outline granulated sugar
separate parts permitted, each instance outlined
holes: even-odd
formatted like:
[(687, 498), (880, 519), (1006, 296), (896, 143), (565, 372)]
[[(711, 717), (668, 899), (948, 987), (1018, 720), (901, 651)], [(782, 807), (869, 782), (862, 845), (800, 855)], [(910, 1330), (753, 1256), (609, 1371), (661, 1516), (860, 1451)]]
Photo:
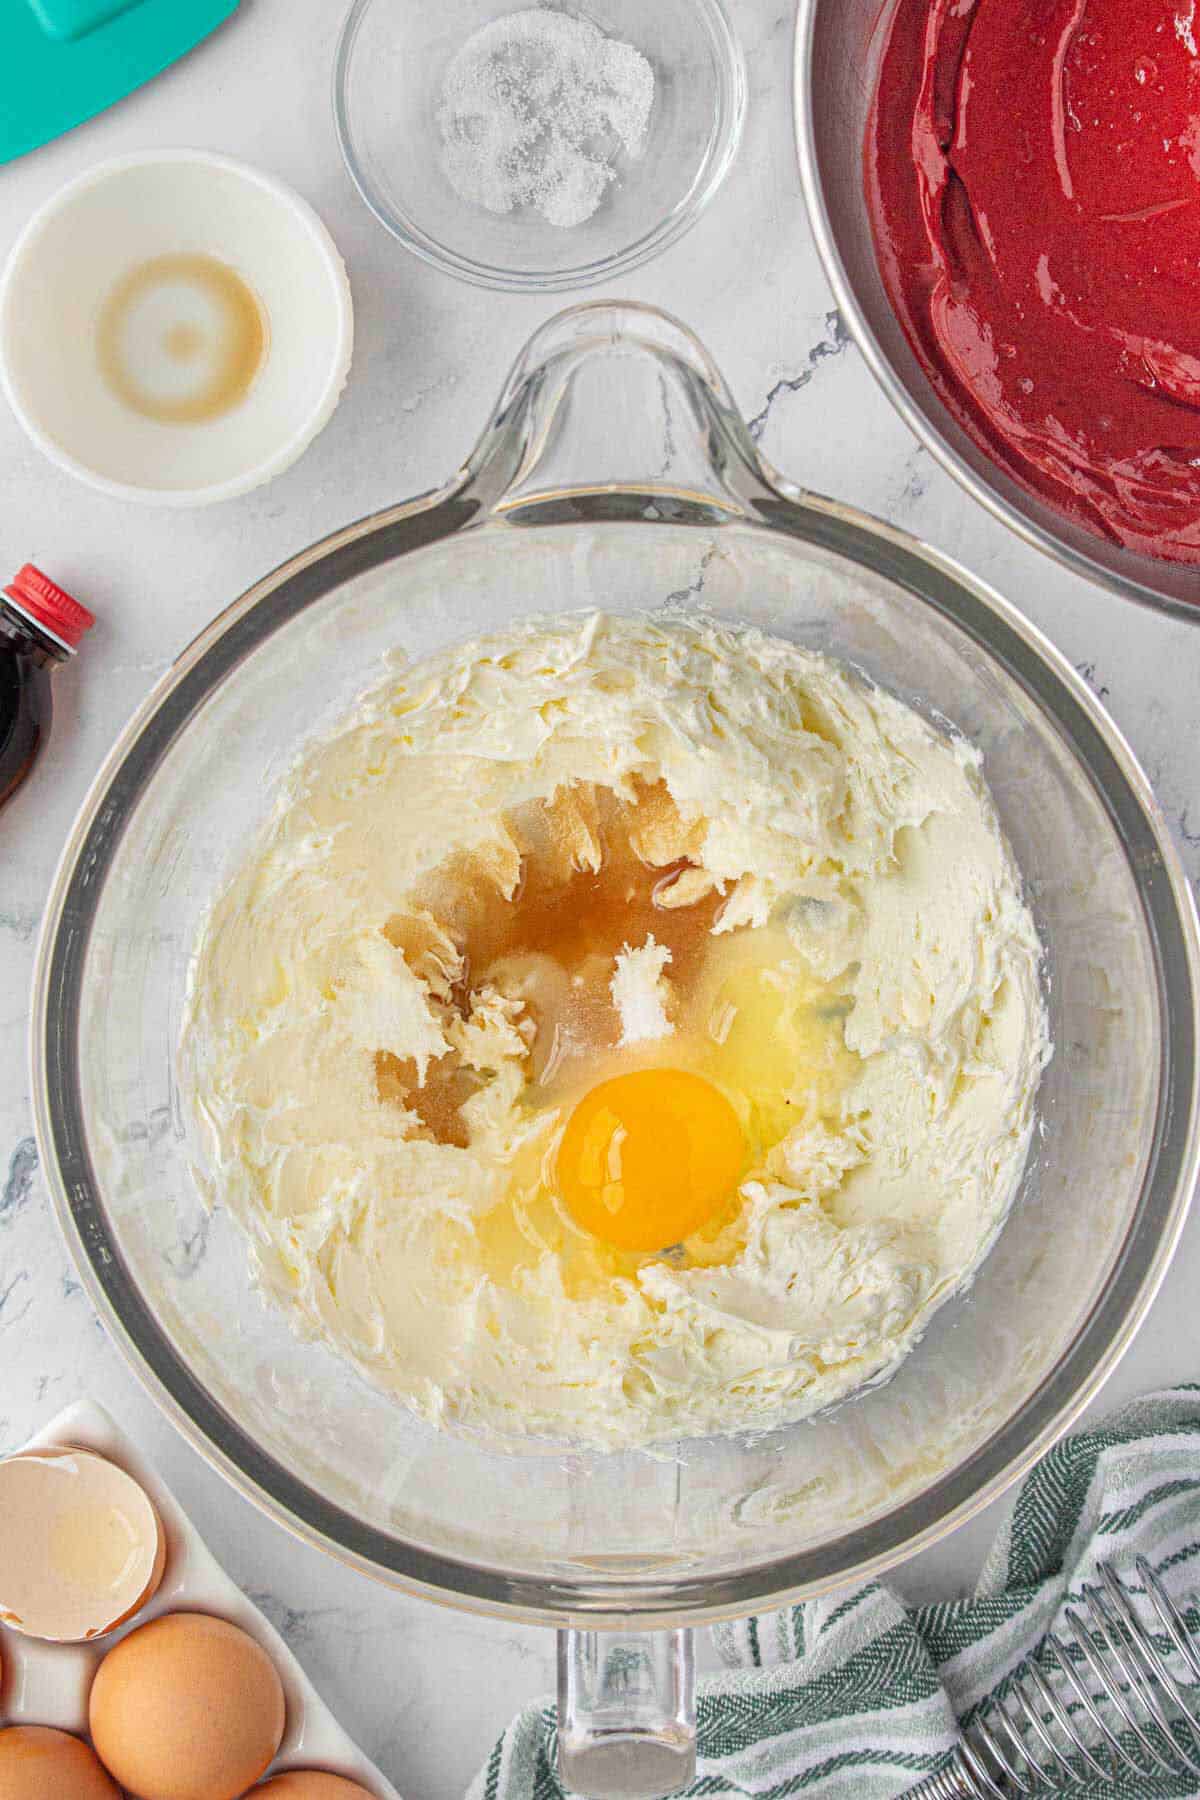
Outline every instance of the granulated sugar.
[(459, 196), (499, 214), (529, 205), (555, 226), (572, 227), (592, 216), (617, 174), (616, 156), (638, 157), (642, 149), (656, 89), (652, 64), (632, 45), (608, 37), (590, 22), (553, 10), (529, 9), (494, 20), (471, 36), (455, 55), (446, 73), (437, 116), (443, 142), (443, 168)]

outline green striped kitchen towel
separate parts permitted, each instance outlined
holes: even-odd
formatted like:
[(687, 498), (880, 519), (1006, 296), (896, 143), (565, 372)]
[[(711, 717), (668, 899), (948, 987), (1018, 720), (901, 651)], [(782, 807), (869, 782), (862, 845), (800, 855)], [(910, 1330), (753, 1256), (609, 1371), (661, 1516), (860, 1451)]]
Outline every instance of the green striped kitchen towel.
[[(1021, 1664), (1051, 1629), (1066, 1631), (1062, 1608), (1080, 1604), (1083, 1584), (1095, 1582), (1098, 1561), (1109, 1559), (1127, 1576), (1136, 1554), (1145, 1555), (1196, 1630), (1200, 1619), (1189, 1598), (1200, 1577), (1200, 1385), (1153, 1393), (1100, 1426), (1062, 1440), (1026, 1478), (972, 1598), (908, 1610), (880, 1583), (717, 1628), (714, 1636), (727, 1670), (701, 1683), (698, 1701), (698, 1774), (690, 1796), (745, 1795), (770, 1800), (801, 1794), (820, 1800), (890, 1800), (949, 1762), (957, 1737), (956, 1719), (968, 1724), (989, 1697), (1002, 1697)], [(470, 1791), (469, 1800), (559, 1800), (553, 1705), (527, 1708), (507, 1729)], [(1070, 1791), (1085, 1800), (1161, 1800), (1200, 1794), (1196, 1782), (1147, 1777), (1141, 1782), (1082, 1784)]]

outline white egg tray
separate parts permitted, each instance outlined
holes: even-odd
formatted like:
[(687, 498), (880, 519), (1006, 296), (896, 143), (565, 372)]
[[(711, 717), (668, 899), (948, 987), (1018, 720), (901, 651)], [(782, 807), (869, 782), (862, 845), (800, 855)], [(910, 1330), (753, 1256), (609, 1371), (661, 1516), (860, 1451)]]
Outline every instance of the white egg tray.
[(201, 1611), (232, 1621), (260, 1643), (278, 1670), (286, 1699), (286, 1727), (280, 1748), (269, 1774), (316, 1767), (358, 1782), (379, 1800), (401, 1800), (398, 1793), (341, 1728), (278, 1633), (224, 1572), (168, 1488), (99, 1405), (85, 1400), (62, 1411), (23, 1448), (27, 1450), (75, 1447), (96, 1451), (127, 1471), (148, 1494), (162, 1521), (167, 1545), (163, 1580), (153, 1599), (121, 1630), (93, 1645), (67, 1646), (42, 1643), (0, 1626), (0, 1725), (42, 1724), (86, 1736), (89, 1693), (95, 1672), (107, 1648), (135, 1626), (169, 1611)]

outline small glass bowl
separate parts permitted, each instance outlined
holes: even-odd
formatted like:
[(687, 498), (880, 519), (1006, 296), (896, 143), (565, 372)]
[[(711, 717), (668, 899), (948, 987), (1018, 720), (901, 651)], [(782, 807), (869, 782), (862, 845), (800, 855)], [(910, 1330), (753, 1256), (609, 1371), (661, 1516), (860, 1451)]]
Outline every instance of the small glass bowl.
[(657, 87), (643, 151), (635, 160), (621, 154), (615, 161), (617, 176), (592, 218), (567, 229), (550, 224), (529, 206), (499, 215), (460, 198), (443, 169), (437, 112), (445, 71), (455, 53), (481, 26), (529, 7), (529, 0), (438, 0), (438, 4), (415, 5), (412, 0), (354, 0), (343, 30), (335, 65), (334, 102), (338, 134), (350, 175), (375, 215), (410, 251), (476, 285), (513, 290), (557, 291), (593, 285), (638, 267), (679, 238), (693, 224), (730, 169), (740, 141), (746, 101), (744, 57), (719, 0), (588, 0), (586, 12), (569, 9), (612, 37), (632, 44), (652, 62)]

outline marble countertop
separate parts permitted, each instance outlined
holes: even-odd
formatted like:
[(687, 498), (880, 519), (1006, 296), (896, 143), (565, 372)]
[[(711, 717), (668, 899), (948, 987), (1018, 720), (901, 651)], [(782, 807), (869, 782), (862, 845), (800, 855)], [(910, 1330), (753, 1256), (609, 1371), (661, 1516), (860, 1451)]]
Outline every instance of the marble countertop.
[[(247, 0), (231, 24), (145, 91), (61, 141), (0, 171), (0, 257), (35, 206), (101, 157), (156, 146), (212, 147), (260, 164), (296, 186), (324, 215), (348, 264), (357, 308), (357, 354), (349, 388), (332, 423), (298, 466), (249, 498), (189, 514), (121, 506), (77, 484), (42, 459), (4, 408), (0, 415), (0, 572), (33, 558), (91, 603), (101, 620), (75, 664), (56, 678), (56, 733), (32, 778), (0, 816), (0, 1454), (17, 1446), (53, 1411), (85, 1392), (104, 1403), (158, 1465), (232, 1576), (265, 1607), (341, 1720), (411, 1800), (448, 1800), (460, 1794), (510, 1712), (552, 1684), (553, 1634), (452, 1613), (384, 1591), (288, 1538), (239, 1498), (173, 1433), (127, 1371), (82, 1295), (48, 1212), (32, 1131), (25, 1052), (29, 982), (42, 903), (71, 817), (112, 738), (157, 676), (215, 611), (275, 564), (336, 526), (440, 482), (469, 449), (513, 357), (553, 302), (475, 291), (408, 257), (366, 213), (340, 163), (329, 103), (330, 67), (343, 9), (333, 0)], [(751, 100), (745, 145), (726, 187), (686, 240), (621, 284), (619, 295), (664, 305), (688, 321), (715, 354), (768, 457), (794, 480), (854, 502), (923, 536), (975, 569), (1020, 605), (1084, 673), (1134, 744), (1176, 831), (1192, 878), (1200, 877), (1200, 629), (1154, 616), (1091, 588), (1012, 539), (934, 465), (882, 398), (841, 326), (808, 233), (795, 169), (790, 120), (791, 9), (777, 0), (729, 0), (749, 58)], [(1186, 1360), (1200, 1270), (1200, 1218), (1194, 1220), (1148, 1322), (1098, 1405), (1200, 1371)], [(995, 1509), (895, 1575), (907, 1596), (947, 1596), (972, 1580), (996, 1521)]]

